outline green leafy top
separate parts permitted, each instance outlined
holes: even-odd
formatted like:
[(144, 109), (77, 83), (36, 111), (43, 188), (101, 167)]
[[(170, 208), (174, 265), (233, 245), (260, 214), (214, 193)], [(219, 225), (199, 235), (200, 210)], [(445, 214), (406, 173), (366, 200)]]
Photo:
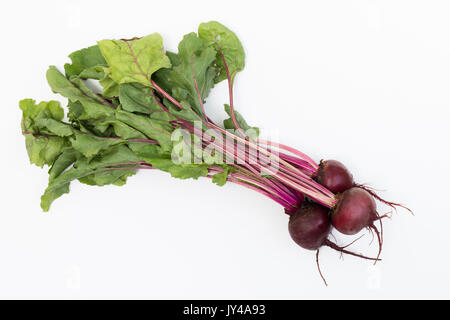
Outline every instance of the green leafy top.
[(199, 37), (207, 42), (209, 46), (216, 47), (218, 50), (216, 58), (216, 62), (220, 69), (220, 72), (215, 82), (219, 82), (227, 78), (227, 69), (223, 61), (225, 59), (232, 82), (236, 74), (244, 69), (245, 63), (245, 54), (242, 45), (237, 36), (233, 32), (223, 25), (216, 21), (209, 22), (200, 24), (198, 31)]
[(71, 65), (68, 63), (64, 65), (65, 73), (69, 78), (72, 76), (79, 76), (82, 78), (92, 78), (100, 80), (104, 77), (103, 67), (107, 67), (107, 63), (105, 59), (101, 53), (98, 46), (96, 45), (87, 48), (76, 51), (69, 55), (69, 56), (72, 61)]
[(162, 68), (167, 68), (171, 67), (169, 58), (165, 54), (163, 50), (163, 42), (162, 38), (159, 34), (155, 33), (142, 38), (133, 40), (104, 40), (97, 42), (102, 54), (105, 58), (109, 66), (110, 77), (118, 84), (133, 82), (137, 82), (147, 86), (152, 86), (151, 77), (153, 73)]
[(165, 79), (163, 82), (174, 98), (180, 101), (184, 101), (194, 108), (197, 114), (201, 115), (201, 109), (199, 100), (195, 85), (195, 81), (197, 81), (197, 85), (203, 102), (206, 98), (214, 85), (214, 80), (217, 75), (217, 69), (214, 65), (216, 54), (215, 49), (207, 46), (205, 42), (194, 33), (191, 33), (184, 36), (182, 41), (178, 44), (178, 54), (172, 56), (172, 60), (176, 60), (176, 64), (169, 70), (162, 70), (162, 75)]
[(22, 130), (26, 138), (26, 148), (29, 156), (30, 162), (41, 167), (45, 165), (52, 165), (56, 158), (69, 143), (67, 137), (72, 134), (72, 130), (71, 126), (61, 122), (64, 116), (64, 112), (59, 102), (55, 101), (43, 102), (36, 104), (34, 100), (30, 99), (25, 99), (20, 101), (19, 105), (23, 112), (22, 126)]
[[(52, 91), (68, 99), (68, 121), (65, 121), (64, 110), (58, 101), (41, 102), (37, 104), (34, 100), (24, 99), (19, 104), (23, 113), (22, 128), (30, 161), (39, 166), (49, 165), (49, 184), (41, 200), (43, 210), (48, 211), (52, 202), (69, 191), (70, 184), (74, 179), (89, 185), (102, 186), (108, 184), (123, 185), (128, 177), (134, 174), (136, 170), (153, 168), (168, 172), (174, 177), (184, 179), (208, 176), (212, 165), (204, 163), (174, 163), (171, 156), (180, 148), (182, 140), (174, 140), (173, 134), (180, 126), (181, 120), (193, 126), (194, 122), (205, 118), (201, 107), (214, 85), (226, 78), (226, 69), (221, 57), (223, 53), (232, 77), (244, 67), (244, 53), (241, 45), (235, 34), (215, 21), (200, 26), (198, 35), (194, 33), (186, 34), (178, 47), (178, 53), (164, 52), (162, 38), (157, 32), (144, 37), (127, 40), (102, 40), (96, 45), (76, 51), (69, 55), (71, 62), (64, 65), (64, 75), (54, 66), (49, 67), (46, 76)], [(227, 165), (214, 166), (213, 182), (223, 186), (234, 169)], [(182, 150), (182, 156), (193, 159), (198, 156), (198, 147), (189, 147)], [(243, 128), (250, 128), (238, 113), (238, 120)], [(101, 89), (86, 80), (99, 80)], [(155, 91), (154, 81), (160, 86)], [(180, 103), (168, 99), (168, 95)], [(230, 123), (226, 119), (225, 128)]]

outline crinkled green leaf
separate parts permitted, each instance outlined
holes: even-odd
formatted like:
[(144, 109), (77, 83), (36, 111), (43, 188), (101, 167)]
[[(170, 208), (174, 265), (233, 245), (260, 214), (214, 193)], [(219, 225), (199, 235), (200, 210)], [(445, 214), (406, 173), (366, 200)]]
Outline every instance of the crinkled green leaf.
[(216, 52), (214, 48), (206, 46), (205, 42), (194, 33), (191, 33), (184, 36), (178, 47), (178, 55), (179, 63), (166, 73), (167, 77), (166, 86), (170, 86), (173, 97), (179, 101), (186, 100), (195, 110), (198, 114), (202, 114), (200, 103), (194, 80), (195, 77), (202, 102), (205, 100), (214, 84), (214, 79), (217, 74), (217, 70), (212, 66), (216, 58)]
[(136, 174), (136, 170), (130, 169), (128, 170), (125, 169), (121, 170), (114, 170), (103, 172), (96, 172), (87, 176), (77, 179), (82, 183), (93, 186), (103, 186), (113, 184), (117, 186), (121, 186), (125, 184), (128, 177), (132, 176), (132, 175)]
[(23, 119), (22, 123), (24, 132), (31, 132), (42, 135), (55, 135), (63, 137), (72, 135), (73, 131), (70, 125), (62, 122), (61, 120), (64, 116), (64, 112), (58, 101), (41, 102), (37, 105), (33, 99), (25, 99), (20, 101), (19, 105), (23, 112)]
[(177, 54), (173, 52), (167, 51), (166, 54), (168, 57), (172, 66), (176, 66), (180, 64), (180, 60)]
[(127, 146), (123, 145), (116, 145), (103, 152), (101, 156), (97, 159), (95, 161), (91, 161), (90, 164), (96, 165), (107, 164), (111, 164), (129, 162), (134, 162), (140, 160)]
[(43, 132), (55, 135), (60, 137), (64, 137), (71, 136), (73, 133), (73, 129), (71, 125), (56, 120), (51, 118), (39, 118), (41, 119), (36, 119), (35, 123), (35, 127), (37, 127), (40, 129), (39, 132)]
[(138, 82), (146, 86), (152, 86), (151, 81), (151, 77), (154, 72), (162, 68), (170, 68), (170, 63), (169, 59), (165, 54), (163, 48), (163, 42), (162, 38), (159, 34), (155, 33), (142, 38), (133, 40), (103, 40), (98, 42), (99, 47), (108, 64), (112, 79), (119, 84), (131, 82)]
[(89, 132), (95, 135), (105, 137), (110, 137), (115, 136), (115, 132), (113, 122), (117, 120), (113, 114), (111, 116), (95, 118), (85, 120), (81, 119), (78, 123), (80, 126), (80, 130), (84, 132)]
[(171, 136), (172, 128), (169, 123), (159, 120), (152, 119), (148, 117), (134, 114), (132, 113), (120, 110), (116, 110), (116, 115), (117, 119), (134, 128), (140, 132), (146, 135), (149, 139), (153, 139), (157, 141), (163, 150), (172, 150), (172, 145)]
[[(118, 145), (110, 148), (102, 153), (101, 156), (97, 157), (90, 161), (84, 157), (78, 158), (71, 168), (66, 170), (49, 180), (49, 184), (45, 192), (41, 198), (41, 206), (44, 211), (48, 211), (52, 202), (64, 194), (69, 192), (69, 188), (71, 181), (84, 178), (90, 175), (95, 174), (112, 171), (111, 166), (128, 162), (139, 161), (140, 159), (127, 147), (123, 145)], [(125, 175), (130, 175), (130, 169), (123, 169), (126, 171)]]
[(101, 80), (105, 78), (105, 67), (101, 66), (96, 66), (84, 70), (77, 76), (81, 78), (82, 79), (88, 79)]
[(64, 194), (69, 193), (70, 189), (70, 181), (74, 179), (68, 179), (69, 182), (64, 183), (56, 184), (53, 186), (47, 188), (45, 192), (41, 197), (41, 207), (44, 212), (48, 212), (50, 208), (50, 206), (56, 199), (60, 197)]
[(23, 112), (22, 129), (25, 135), (25, 141), (28, 154), (31, 163), (41, 167), (45, 165), (51, 165), (59, 154), (61, 153), (63, 148), (69, 144), (65, 137), (72, 134), (72, 130), (70, 126), (61, 122), (61, 120), (64, 116), (64, 112), (58, 101), (40, 102), (38, 105), (33, 99), (25, 99), (20, 101), (19, 105)]
[(112, 127), (116, 136), (121, 138), (125, 140), (132, 139), (145, 139), (146, 137), (145, 135), (137, 130), (118, 120), (114, 118), (114, 119), (110, 118), (112, 119), (106, 119), (103, 123), (103, 125), (113, 126)]
[(97, 45), (96, 45), (76, 51), (69, 55), (72, 62), (71, 64), (67, 63), (64, 67), (66, 75), (69, 78), (73, 76), (79, 76), (82, 78), (102, 79), (104, 75), (103, 67), (107, 67), (106, 61), (102, 55)]
[(182, 179), (188, 179), (190, 178), (197, 179), (200, 177), (208, 175), (208, 169), (209, 165), (205, 164), (175, 164), (171, 159), (157, 158), (155, 159), (150, 159), (149, 161), (153, 167), (160, 170), (165, 171), (170, 173), (172, 177)]
[(131, 112), (136, 112), (145, 114), (149, 114), (156, 111), (163, 111), (156, 101), (152, 94), (152, 89), (144, 86), (138, 83), (126, 83), (121, 85), (120, 86), (119, 93), (119, 97), (121, 105), (123, 110)]
[(191, 122), (198, 121), (199, 123), (202, 119), (200, 115), (195, 111), (187, 101), (181, 100), (181, 103), (182, 109), (175, 109), (171, 110), (171, 114), (175, 116)]
[(60, 121), (64, 118), (64, 111), (60, 105), (58, 101), (41, 102), (37, 105), (34, 99), (24, 99), (19, 102), (19, 106), (23, 113), (23, 118), (31, 118), (35, 119), (40, 118), (51, 118)]
[(119, 84), (112, 79), (110, 75), (110, 73), (107, 68), (105, 72), (105, 77), (99, 81), (100, 84), (103, 88), (102, 95), (106, 98), (118, 97), (119, 95)]
[(152, 113), (150, 116), (151, 119), (160, 120), (166, 122), (173, 121), (177, 119), (177, 117), (173, 115), (166, 112), (159, 111)]
[(35, 136), (32, 134), (25, 134), (25, 139), (26, 147), (31, 164), (32, 163), (42, 168), (45, 165), (51, 165), (54, 161), (61, 153), (63, 148), (69, 145), (67, 139), (59, 137), (47, 136)]
[(106, 106), (113, 107), (117, 107), (113, 105), (113, 104), (103, 97), (93, 89), (88, 86), (84, 80), (76, 76), (74, 76), (69, 79), (71, 83), (77, 87), (83, 94), (83, 95), (88, 97), (98, 103)]
[[(130, 142), (129, 141), (128, 146), (141, 160), (148, 162), (153, 159), (161, 157), (164, 153), (159, 145), (137, 142)], [(168, 155), (168, 153), (165, 154)]]
[(226, 184), (229, 172), (229, 170), (228, 168), (224, 168), (224, 171), (219, 173), (214, 174), (212, 177), (212, 182), (219, 186), (222, 186)]
[(86, 87), (81, 88), (77, 87), (74, 83), (65, 77), (52, 65), (47, 72), (47, 79), (50, 86), (55, 93), (58, 93), (66, 97), (72, 102), (80, 102), (83, 107), (83, 112), (79, 117), (80, 120), (99, 118), (114, 115), (114, 109), (105, 102), (100, 102), (101, 99), (94, 93)]
[(76, 161), (79, 156), (79, 152), (74, 149), (71, 147), (67, 147), (63, 149), (61, 154), (57, 157), (49, 171), (49, 179), (50, 181), (57, 177), (68, 168)]
[(104, 138), (91, 135), (87, 134), (79, 133), (77, 132), (74, 139), (71, 139), (71, 141), (73, 148), (88, 158), (92, 157), (96, 155), (101, 151), (106, 149), (112, 146), (124, 142), (120, 139)]
[(240, 41), (234, 32), (233, 32), (223, 25), (216, 21), (210, 21), (210, 22), (199, 24), (198, 33), (200, 38), (208, 42), (209, 45), (219, 49), (217, 53), (216, 62), (220, 69), (220, 73), (216, 79), (216, 83), (228, 78), (227, 77), (227, 72), (223, 60), (222, 53), (228, 67), (231, 79), (232, 81), (236, 74), (244, 69), (245, 63), (245, 55), (244, 50)]
[(76, 122), (81, 115), (82, 115), (84, 110), (83, 107), (83, 106), (79, 101), (75, 101), (73, 102), (69, 100), (67, 106), (69, 111), (68, 113), (68, 117), (71, 122)]

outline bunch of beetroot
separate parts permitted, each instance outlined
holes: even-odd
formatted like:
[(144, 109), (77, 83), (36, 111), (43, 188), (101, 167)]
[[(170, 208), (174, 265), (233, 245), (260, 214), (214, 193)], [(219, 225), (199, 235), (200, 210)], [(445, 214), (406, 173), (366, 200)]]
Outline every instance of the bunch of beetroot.
[[(382, 219), (389, 216), (378, 214), (375, 198), (394, 208), (398, 206), (405, 207), (399, 204), (383, 200), (368, 187), (354, 183), (353, 176), (343, 164), (335, 160), (321, 161), (315, 180), (331, 191), (336, 194), (337, 203), (331, 209), (314, 202), (305, 202), (299, 210), (290, 215), (289, 226), (289, 232), (293, 240), (302, 247), (309, 250), (317, 250), (317, 264), (318, 260), (319, 247), (327, 246), (338, 251), (365, 259), (372, 260), (376, 263), (379, 259), (383, 243), (383, 232)], [(354, 235), (365, 229), (376, 234), (379, 246), (378, 254), (376, 258), (367, 257), (348, 250), (327, 239), (333, 227), (344, 235)], [(379, 222), (380, 230), (374, 225)]]
[[(36, 103), (31, 99), (23, 99), (19, 105), (24, 115), (21, 124), (30, 161), (39, 166), (49, 165), (49, 184), (41, 199), (42, 210), (47, 211), (55, 200), (69, 192), (71, 182), (77, 180), (90, 186), (122, 185), (139, 170), (160, 170), (170, 173), (173, 178), (186, 179), (211, 178), (212, 182), (220, 186), (232, 183), (254, 190), (281, 205), (286, 213), (290, 215), (289, 231), (294, 241), (305, 249), (318, 251), (321, 246), (327, 246), (343, 253), (374, 261), (379, 260), (383, 242), (382, 219), (387, 216), (377, 213), (375, 199), (393, 207), (399, 204), (385, 201), (364, 185), (355, 184), (352, 175), (340, 162), (331, 160), (318, 163), (302, 152), (292, 147), (261, 139), (258, 128), (249, 126), (242, 116), (235, 109), (233, 98), (233, 87), (236, 74), (245, 68), (245, 54), (242, 44), (234, 32), (214, 20), (200, 25), (197, 32), (186, 34), (179, 44), (177, 53), (164, 50), (162, 37), (158, 33), (127, 39), (98, 41), (96, 45), (73, 52), (70, 56), (72, 62), (64, 65), (64, 74), (52, 65), (47, 72), (47, 80), (53, 92), (67, 98), (68, 117), (58, 101)], [(345, 235), (354, 235), (367, 228), (379, 242), (378, 257), (367, 257), (350, 251), (328, 239), (332, 227)], [(215, 85), (226, 80), (228, 84), (229, 103), (224, 107), (228, 117), (222, 124), (211, 121), (205, 105), (206, 99)]]

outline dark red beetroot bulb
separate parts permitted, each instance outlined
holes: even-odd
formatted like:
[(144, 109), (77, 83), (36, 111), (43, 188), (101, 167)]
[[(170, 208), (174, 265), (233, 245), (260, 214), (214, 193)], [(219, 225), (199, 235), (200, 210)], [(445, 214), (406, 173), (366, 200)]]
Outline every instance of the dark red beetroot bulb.
[(331, 225), (329, 215), (329, 209), (317, 204), (307, 203), (302, 206), (302, 208), (290, 216), (288, 229), (293, 240), (301, 247), (308, 250), (316, 250), (323, 245), (331, 229)]
[(371, 227), (376, 219), (377, 221), (378, 214), (376, 210), (376, 204), (374, 198), (366, 191), (357, 187), (353, 187), (342, 194), (338, 203), (332, 213), (331, 217), (332, 225), (340, 232), (347, 235), (352, 235), (356, 234), (366, 227)]
[(345, 247), (341, 247), (327, 239), (330, 232), (331, 226), (329, 215), (329, 209), (320, 205), (313, 203), (306, 203), (296, 212), (290, 216), (288, 229), (293, 240), (301, 247), (308, 250), (316, 250), (316, 261), (319, 273), (326, 285), (326, 281), (321, 272), (319, 264), (319, 248), (322, 246), (327, 246), (339, 252), (374, 261), (378, 261), (378, 258), (371, 258), (346, 250)]
[(348, 170), (341, 162), (334, 160), (328, 160), (326, 161), (321, 161), (318, 172), (317, 177), (317, 182), (324, 186), (329, 190), (334, 193), (341, 193), (353, 187), (354, 183), (352, 174)]

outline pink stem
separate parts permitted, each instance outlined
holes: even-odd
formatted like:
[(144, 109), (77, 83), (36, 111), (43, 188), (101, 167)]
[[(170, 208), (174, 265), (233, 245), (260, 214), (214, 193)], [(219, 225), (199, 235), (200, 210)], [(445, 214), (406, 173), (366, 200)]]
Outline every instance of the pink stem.
[(237, 122), (234, 110), (233, 88), (233, 84), (228, 66), (226, 62), (226, 60), (222, 50), (219, 44), (216, 41), (216, 44), (218, 48), (226, 71), (229, 91), (230, 115), (234, 126), (243, 137), (245, 137), (245, 135), (244, 131), (240, 127)]
[(289, 206), (291, 205), (265, 191), (259, 188), (238, 180), (234, 179), (226, 179), (228, 180), (239, 185), (241, 185), (258, 192), (266, 196), (275, 201), (281, 205), (285, 208), (291, 207)]
[(316, 170), (311, 167), (307, 162), (302, 159), (297, 158), (290, 155), (284, 154), (285, 153), (280, 153), (280, 158), (294, 165), (300, 169), (300, 170), (304, 170), (306, 174), (313, 175), (316, 173)]
[(194, 54), (192, 54), (191, 57), (191, 70), (193, 78), (196, 91), (198, 98), (198, 100), (202, 110), (202, 113), (207, 123), (209, 123), (209, 120), (206, 114), (200, 91), (199, 90), (197, 80), (195, 73), (193, 60)]
[[(300, 185), (296, 182), (293, 181), (286, 176), (282, 176), (277, 172), (269, 168), (265, 168), (259, 165), (260, 169), (277, 178), (282, 182), (299, 191), (309, 196), (314, 199), (316, 199), (330, 208), (334, 206), (337, 200), (332, 196), (325, 195), (320, 191), (314, 190), (314, 186), (315, 182), (311, 180), (311, 181), (306, 181), (303, 183), (310, 187), (305, 187), (304, 185)], [(225, 150), (226, 153), (229, 153), (229, 150)], [(311, 182), (312, 182), (313, 186), (310, 186)], [(305, 173), (299, 172), (303, 175)]]
[[(259, 167), (274, 177), (278, 178), (282, 182), (299, 191), (324, 204), (329, 207), (333, 207), (337, 201), (334, 196), (326, 196), (319, 191), (315, 191), (298, 184), (294, 182), (287, 177), (280, 176), (278, 173), (266, 168)], [(268, 156), (274, 156), (268, 151), (255, 144), (231, 134), (219, 127), (214, 123), (210, 123), (204, 112), (205, 120), (216, 129), (226, 135), (235, 139), (249, 147), (255, 148), (259, 151), (263, 151)], [(259, 142), (268, 145), (274, 145), (278, 147), (289, 151), (299, 156), (313, 166), (318, 168), (318, 165), (310, 158), (299, 151), (281, 144), (272, 143), (262, 140)], [(176, 105), (181, 106), (180, 104), (152, 81), (156, 89)], [(297, 172), (301, 175), (305, 175), (302, 171), (296, 168), (285, 161), (277, 157), (283, 164)], [(200, 100), (202, 99), (197, 84), (196, 86), (196, 90)], [(194, 76), (194, 80), (196, 83), (195, 73)], [(203, 105), (202, 100), (199, 104)], [(203, 113), (205, 109), (202, 107)], [(185, 126), (187, 121), (184, 122)]]
[(334, 198), (334, 194), (326, 188), (322, 186), (322, 185), (318, 183), (310, 177), (306, 176), (298, 175), (294, 172), (288, 168), (284, 168), (283, 172), (284, 171), (288, 174), (290, 178), (296, 181), (301, 181), (305, 184), (309, 186), (314, 190), (315, 189), (320, 191), (324, 194)]
[(265, 145), (273, 145), (278, 148), (288, 151), (298, 156), (310, 164), (314, 169), (318, 170), (319, 167), (317, 163), (314, 162), (310, 157), (303, 153), (291, 147), (287, 146), (286, 145), (273, 142), (260, 139), (258, 139), (258, 142)]
[(182, 109), (182, 108), (181, 104), (166, 92), (161, 88), (152, 80), (151, 81), (152, 85), (155, 87), (158, 92), (159, 92), (176, 106), (180, 109)]
[[(283, 205), (286, 208), (291, 208), (297, 206), (300, 201), (290, 201), (279, 195), (274, 190), (260, 182), (247, 176), (241, 174), (235, 173), (229, 174), (228, 181), (238, 184), (259, 192), (269, 197), (274, 200), (277, 199), (276, 201)], [(212, 178), (214, 174), (220, 173), (224, 171), (224, 169), (219, 167), (213, 166), (208, 169), (209, 173), (208, 177)]]

